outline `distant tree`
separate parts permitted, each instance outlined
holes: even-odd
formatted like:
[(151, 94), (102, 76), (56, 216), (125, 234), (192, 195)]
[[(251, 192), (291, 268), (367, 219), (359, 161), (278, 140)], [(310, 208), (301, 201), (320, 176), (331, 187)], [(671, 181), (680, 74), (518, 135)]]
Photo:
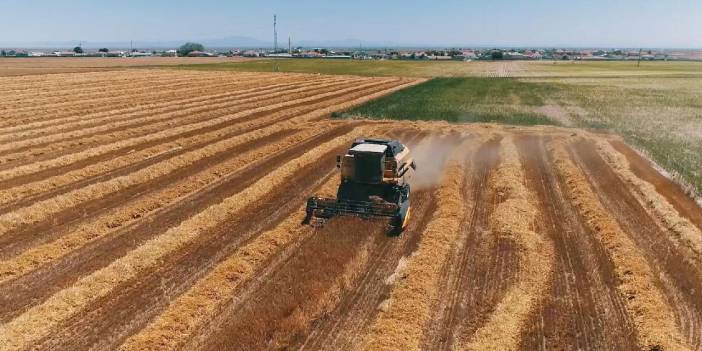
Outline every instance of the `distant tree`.
[(14, 50), (9, 50), (8, 52), (7, 50), (6, 56), (16, 56), (16, 51)]
[(100, 48), (98, 51), (98, 52), (107, 53), (109, 52), (109, 49), (107, 48)]
[(502, 60), (504, 56), (502, 51), (498, 50), (494, 50), (496, 51), (492, 51), (491, 55), (491, 59), (494, 60)]
[(73, 48), (73, 52), (77, 54), (81, 54), (85, 52), (83, 51), (82, 47), (78, 46), (77, 46)]
[(186, 56), (190, 53), (194, 51), (204, 51), (205, 49), (203, 45), (198, 43), (187, 42), (178, 49), (178, 55), (182, 56)]
[(451, 57), (463, 55), (463, 52), (455, 49), (453, 49), (448, 52), (448, 56), (453, 56)]
[(7, 54), (5, 50), (1, 50), (0, 52), (0, 56), (4, 57)]

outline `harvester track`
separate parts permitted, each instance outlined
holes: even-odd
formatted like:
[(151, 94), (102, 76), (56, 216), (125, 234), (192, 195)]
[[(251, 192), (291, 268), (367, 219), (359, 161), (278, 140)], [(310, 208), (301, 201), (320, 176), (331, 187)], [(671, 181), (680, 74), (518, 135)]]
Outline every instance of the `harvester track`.
[(525, 331), (522, 347), (526, 349), (553, 349), (565, 344), (584, 349), (588, 348), (601, 349), (636, 350), (635, 332), (631, 320), (626, 313), (622, 298), (613, 288), (615, 280), (613, 269), (601, 247), (592, 239), (593, 235), (578, 216), (562, 192), (563, 184), (554, 173), (546, 149), (544, 137), (527, 136), (518, 141), (528, 178), (528, 183), (537, 194), (539, 206), (544, 211), (539, 221), (539, 230), (548, 234), (555, 244), (557, 253), (556, 276), (552, 284), (549, 298), (532, 318)]
[(675, 314), (676, 323), (692, 345), (702, 345), (702, 267), (691, 264), (672, 239), (675, 235), (664, 228), (648, 213), (625, 184), (596, 152), (596, 147), (591, 143), (581, 142), (573, 146), (572, 152), (578, 164), (588, 176), (605, 208), (612, 214), (641, 250), (657, 276), (660, 280), (656, 282)]
[(470, 199), (472, 204), (470, 210), (464, 216), (461, 238), (447, 265), (443, 270), (442, 285), (446, 286), (440, 299), (441, 303), (436, 308), (437, 314), (433, 323), (438, 326), (431, 329), (423, 342), (424, 347), (446, 350), (450, 348), (457, 336), (466, 333), (474, 332), (479, 326), (479, 320), (472, 319), (488, 313), (482, 309), (489, 309), (495, 305), (503, 288), (490, 287), (490, 283), (509, 284), (510, 280), (500, 272), (512, 261), (497, 265), (509, 248), (508, 243), (495, 242), (486, 235), (489, 224), (490, 215), (494, 207), (496, 194), (492, 193), (488, 186), (490, 176), (499, 161), (498, 153), (500, 138), (498, 137), (482, 144), (475, 154), (467, 160), (471, 174), (463, 189), (465, 198)]
[[(298, 337), (299, 342), (294, 343), (289, 347), (307, 350), (332, 350), (357, 348), (369, 326), (377, 314), (378, 308), (387, 297), (392, 286), (386, 282), (403, 259), (411, 255), (419, 241), (422, 233), (434, 210), (433, 189), (422, 189), (412, 194), (412, 222), (404, 232), (402, 240), (383, 240), (373, 249), (375, 253), (367, 262), (360, 277), (358, 277), (354, 287), (341, 297), (332, 311), (325, 314), (312, 322), (309, 328)], [(419, 133), (411, 137), (402, 138), (410, 145), (417, 146), (426, 135)]]

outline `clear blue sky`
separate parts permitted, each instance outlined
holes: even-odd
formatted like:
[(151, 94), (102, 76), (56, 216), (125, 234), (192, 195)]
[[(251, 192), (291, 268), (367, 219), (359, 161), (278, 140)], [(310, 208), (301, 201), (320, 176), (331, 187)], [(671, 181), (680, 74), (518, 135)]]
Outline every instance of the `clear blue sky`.
[(120, 1), (0, 0), (0, 42), (25, 42), (74, 40), (99, 41), (215, 39), (230, 36), (244, 36), (271, 41), (271, 15), (276, 12), (279, 17), (279, 37), (287, 39), (290, 34), (296, 40), (360, 39), (366, 41), (447, 45), (556, 46), (702, 47), (702, 0), (620, 0), (560, 1), (535, 0), (527, 1), (471, 1), (321, 0), (220, 1), (214, 0), (183, 1), (173, 0), (134, 0)]

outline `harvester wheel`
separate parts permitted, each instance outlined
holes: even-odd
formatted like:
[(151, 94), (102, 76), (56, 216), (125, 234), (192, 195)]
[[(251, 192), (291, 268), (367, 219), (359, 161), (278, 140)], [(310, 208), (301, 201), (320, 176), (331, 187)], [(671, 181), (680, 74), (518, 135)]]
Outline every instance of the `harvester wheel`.
[(411, 206), (404, 215), (400, 214), (393, 218), (391, 223), (390, 228), (388, 235), (391, 236), (397, 236), (401, 235), (403, 231), (407, 226), (409, 222), (410, 213), (411, 211)]

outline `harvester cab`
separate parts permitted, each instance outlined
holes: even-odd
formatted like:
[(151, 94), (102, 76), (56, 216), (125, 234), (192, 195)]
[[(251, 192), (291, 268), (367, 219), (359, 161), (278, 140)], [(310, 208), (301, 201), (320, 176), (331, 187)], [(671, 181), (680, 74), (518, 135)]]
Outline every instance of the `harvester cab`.
[(316, 225), (322, 225), (328, 219), (335, 216), (355, 216), (363, 218), (388, 218), (390, 222), (390, 234), (400, 234), (407, 224), (410, 216), (410, 187), (409, 182), (414, 173), (416, 166), (407, 147), (398, 141), (378, 139), (359, 139), (354, 141), (351, 147), (344, 156), (337, 156), (337, 167), (341, 172), (341, 179), (336, 198), (312, 197), (307, 202), (305, 223)]

